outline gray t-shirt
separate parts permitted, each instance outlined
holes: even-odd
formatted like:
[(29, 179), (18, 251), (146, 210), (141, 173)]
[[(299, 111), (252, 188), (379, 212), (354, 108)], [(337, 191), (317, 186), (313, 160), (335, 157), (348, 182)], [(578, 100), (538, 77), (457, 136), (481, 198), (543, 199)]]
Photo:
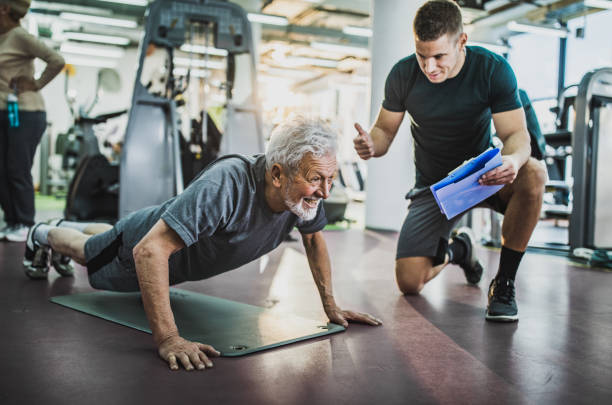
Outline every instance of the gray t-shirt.
[(121, 258), (122, 262), (133, 266), (132, 249), (160, 218), (179, 235), (186, 247), (174, 253), (169, 260), (171, 284), (208, 278), (239, 267), (258, 258), (278, 246), (295, 226), (303, 234), (313, 233), (322, 230), (327, 223), (322, 203), (315, 218), (310, 221), (303, 221), (289, 211), (278, 213), (272, 212), (265, 201), (265, 155), (246, 156), (230, 155), (219, 159), (210, 165), (179, 195), (158, 206), (150, 207), (134, 212), (116, 224), (117, 231), (122, 234), (123, 246), (118, 254), (130, 256)]

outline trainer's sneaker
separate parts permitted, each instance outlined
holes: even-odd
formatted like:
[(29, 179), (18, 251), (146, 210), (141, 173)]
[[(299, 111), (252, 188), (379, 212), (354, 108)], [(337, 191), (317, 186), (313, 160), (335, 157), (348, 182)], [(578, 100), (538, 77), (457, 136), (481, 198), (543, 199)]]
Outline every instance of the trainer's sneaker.
[(61, 276), (66, 277), (72, 277), (74, 274), (74, 268), (71, 263), (71, 258), (60, 253), (52, 250), (51, 258), (51, 262), (54, 268)]
[(514, 281), (510, 279), (500, 278), (494, 278), (490, 285), (488, 295), (488, 305), (486, 313), (486, 319), (491, 321), (506, 322), (514, 322), (518, 320), (518, 311), (515, 299), (515, 290)]
[(5, 239), (12, 242), (25, 242), (27, 238), (28, 234), (29, 227), (23, 224), (19, 224), (12, 228), (10, 232), (6, 233)]
[(463, 269), (467, 282), (471, 284), (478, 284), (482, 278), (483, 268), (475, 254), (475, 250), (473, 245), (475, 238), (471, 229), (467, 227), (462, 227), (453, 232), (452, 240), (463, 244), (466, 248), (466, 252), (462, 261), (453, 262), (457, 264)]

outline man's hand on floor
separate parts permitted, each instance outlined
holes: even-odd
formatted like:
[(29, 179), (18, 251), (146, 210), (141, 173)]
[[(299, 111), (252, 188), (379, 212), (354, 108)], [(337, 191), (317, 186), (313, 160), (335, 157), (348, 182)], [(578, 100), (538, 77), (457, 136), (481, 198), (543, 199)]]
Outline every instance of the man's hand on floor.
[(194, 369), (202, 370), (206, 368), (212, 368), (213, 364), (209, 357), (217, 357), (221, 354), (211, 346), (197, 342), (191, 342), (179, 336), (172, 336), (160, 343), (158, 352), (161, 358), (168, 362), (171, 370), (178, 370), (180, 362), (185, 369), (189, 371)]
[(348, 310), (343, 310), (336, 306), (324, 309), (330, 321), (344, 327), (348, 327), (348, 322), (353, 322), (364, 323), (373, 326), (377, 326), (382, 325), (382, 321), (379, 319), (369, 314), (356, 312)]

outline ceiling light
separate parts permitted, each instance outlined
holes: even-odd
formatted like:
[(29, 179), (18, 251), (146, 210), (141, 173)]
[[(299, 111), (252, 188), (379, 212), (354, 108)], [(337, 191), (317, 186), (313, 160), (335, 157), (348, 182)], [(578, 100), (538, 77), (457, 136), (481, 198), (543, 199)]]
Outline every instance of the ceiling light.
[(372, 35), (372, 29), (367, 27), (347, 26), (346, 25), (343, 29), (343, 33), (350, 35), (366, 37), (371, 37)]
[(610, 0), (584, 0), (584, 5), (588, 7), (604, 9), (612, 9), (612, 1)]
[(115, 3), (127, 5), (140, 6), (147, 6), (149, 2), (148, 0), (98, 0), (98, 1)]
[(199, 59), (195, 59), (175, 57), (173, 60), (176, 65), (185, 66), (190, 66), (203, 68), (212, 69), (222, 70), (226, 68), (225, 64), (221, 62), (215, 61), (207, 61)]
[(119, 47), (105, 46), (96, 46), (91, 44), (85, 45), (77, 43), (67, 42), (63, 42), (60, 47), (60, 53), (70, 53), (75, 54), (97, 56), (102, 57), (119, 58), (123, 57), (125, 53), (124, 49)]
[(507, 28), (512, 31), (528, 33), (547, 35), (552, 36), (556, 36), (562, 38), (566, 38), (569, 32), (567, 28), (548, 26), (520, 23), (515, 21), (511, 21), (507, 23)]
[(356, 56), (369, 57), (370, 53), (368, 49), (364, 48), (344, 45), (327, 43), (319, 42), (311, 42), (310, 45), (313, 48), (325, 51), (334, 52), (353, 55)]
[(510, 47), (505, 45), (485, 42), (481, 42), (468, 40), (468, 45), (477, 46), (485, 48), (489, 50), (500, 54), (504, 54), (509, 53), (510, 49)]
[(202, 46), (202, 45), (183, 44), (180, 48), (181, 51), (188, 52), (204, 54), (208, 54), (218, 56), (228, 56), (228, 50), (211, 47)]
[(270, 25), (282, 26), (286, 26), (290, 23), (287, 18), (283, 16), (279, 16), (266, 14), (254, 13), (248, 13), (247, 17), (250, 22), (265, 24)]
[[(93, 7), (70, 4), (57, 2), (43, 1), (32, 1), (30, 8), (35, 14), (38, 10), (59, 11), (57, 12), (66, 11), (77, 13), (96, 15), (104, 15), (109, 17), (113, 15), (112, 11), (108, 8), (104, 9), (97, 7)], [(54, 16), (57, 15), (53, 12)]]
[(128, 45), (130, 42), (129, 38), (114, 36), (94, 34), (90, 34), (78, 32), (63, 32), (63, 36), (68, 39), (90, 42), (94, 42), (101, 43), (117, 45)]
[(65, 63), (80, 66), (89, 66), (103, 68), (113, 68), (117, 67), (118, 61), (115, 59), (102, 59), (87, 57), (82, 57), (69, 55), (65, 55)]
[(96, 24), (113, 26), (127, 28), (137, 28), (137, 23), (132, 20), (119, 19), (104, 17), (89, 15), (66, 12), (62, 12), (59, 16), (60, 18), (69, 20), (73, 21), (86, 22)]

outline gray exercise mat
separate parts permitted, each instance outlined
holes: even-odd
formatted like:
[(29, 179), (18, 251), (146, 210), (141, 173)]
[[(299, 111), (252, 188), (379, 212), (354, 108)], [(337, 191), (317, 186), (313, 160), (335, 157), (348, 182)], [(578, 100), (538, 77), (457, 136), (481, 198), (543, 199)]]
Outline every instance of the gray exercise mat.
[[(331, 323), (324, 323), (296, 316), (274, 313), (268, 309), (188, 291), (170, 288), (171, 305), (181, 337), (211, 345), (225, 356), (239, 356), (345, 330), (342, 326)], [(121, 293), (102, 291), (52, 297), (52, 302), (92, 315), (146, 332), (151, 333), (144, 311), (139, 293)]]

